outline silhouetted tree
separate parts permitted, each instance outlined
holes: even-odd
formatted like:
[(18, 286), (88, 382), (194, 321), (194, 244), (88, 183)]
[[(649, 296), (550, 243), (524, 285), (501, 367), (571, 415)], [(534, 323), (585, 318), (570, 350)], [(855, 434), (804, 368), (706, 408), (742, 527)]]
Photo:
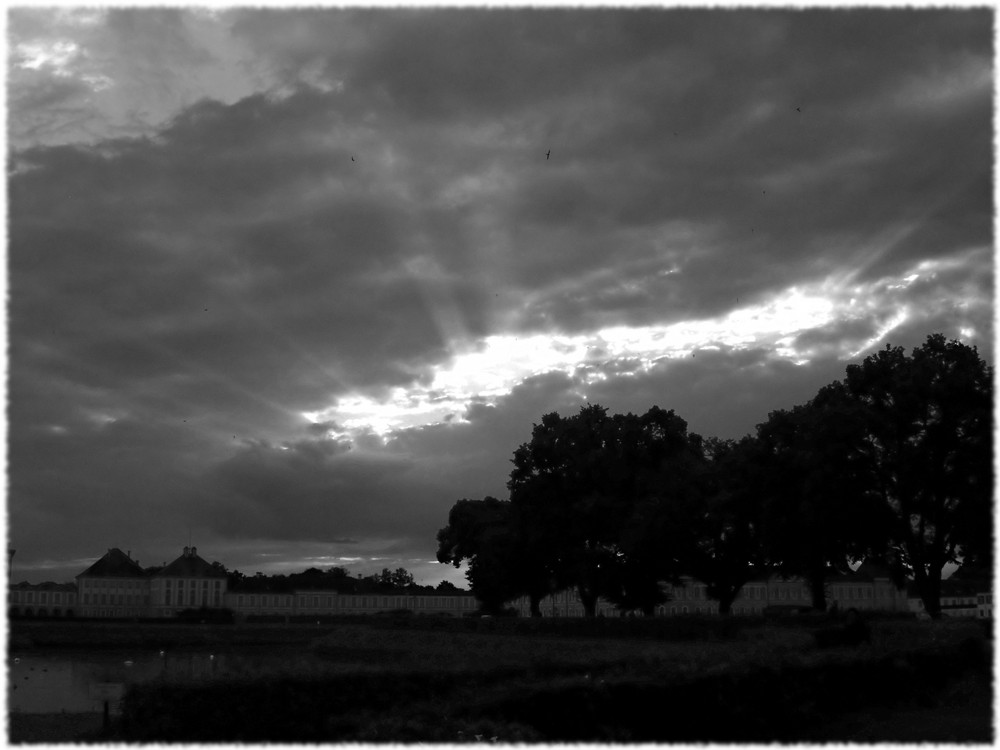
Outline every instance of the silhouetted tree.
[(387, 568), (383, 568), (382, 572), (374, 575), (372, 582), (376, 587), (387, 590), (404, 589), (414, 584), (414, 577), (406, 569), (401, 567), (392, 572)]
[(870, 498), (891, 513), (891, 550), (894, 560), (911, 574), (929, 616), (940, 617), (940, 587), (942, 567), (967, 555), (971, 559), (990, 554), (992, 531), (992, 368), (986, 365), (975, 348), (934, 333), (908, 357), (901, 347), (888, 347), (865, 359), (861, 365), (849, 365), (844, 383), (847, 394), (859, 408), (864, 434), (854, 449), (867, 472)]
[(684, 566), (691, 575), (706, 584), (706, 594), (719, 602), (719, 614), (729, 614), (733, 602), (745, 584), (766, 568), (766, 556), (762, 540), (763, 494), (759, 443), (749, 435), (739, 441), (710, 438), (704, 442), (705, 461), (700, 479), (701, 493), (691, 508), (686, 548), (683, 555)]
[(547, 589), (536, 568), (531, 565), (534, 552), (517, 533), (514, 514), (511, 504), (489, 496), (481, 500), (462, 499), (455, 504), (449, 513), (449, 524), (438, 532), (438, 561), (459, 567), (463, 561), (468, 561), (469, 567), (466, 576), (474, 593), (488, 612), (499, 613), (507, 601), (523, 594), (531, 596), (532, 615), (540, 616), (539, 603)]
[(760, 490), (766, 496), (764, 545), (769, 558), (784, 577), (802, 576), (809, 586), (813, 608), (826, 610), (826, 581), (831, 574), (847, 573), (851, 562), (885, 554), (888, 542), (888, 515), (867, 499), (865, 473), (853, 449), (863, 435), (862, 415), (839, 382), (823, 388), (808, 404), (770, 413), (767, 422), (758, 425), (759, 465), (766, 468)]
[(668, 563), (674, 558), (656, 533), (671, 516), (660, 507), (675, 502), (674, 489), (689, 480), (688, 464), (692, 447), (701, 439), (687, 434), (685, 422), (673, 413), (654, 407), (641, 417), (632, 414), (608, 416), (606, 408), (590, 403), (573, 416), (565, 419), (554, 413), (544, 415), (540, 424), (534, 425), (531, 440), (516, 449), (508, 488), (525, 532), (532, 534), (532, 549), (540, 551), (538, 565), (548, 573), (555, 589), (576, 585), (586, 616), (594, 616), (598, 597), (605, 596), (625, 607), (636, 606), (649, 613), (662, 600), (658, 580), (673, 571)]

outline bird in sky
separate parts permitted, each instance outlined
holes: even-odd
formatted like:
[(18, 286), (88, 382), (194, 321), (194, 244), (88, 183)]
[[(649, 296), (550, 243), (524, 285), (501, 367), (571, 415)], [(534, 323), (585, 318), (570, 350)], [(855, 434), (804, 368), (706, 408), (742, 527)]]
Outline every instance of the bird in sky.
[(797, 112), (801, 112), (801, 109), (798, 107), (796, 107), (796, 110)]
[(356, 161), (355, 160), (353, 156), (351, 158), (352, 162)]
[(546, 159), (548, 160), (551, 153), (551, 150), (548, 150), (546, 155)]

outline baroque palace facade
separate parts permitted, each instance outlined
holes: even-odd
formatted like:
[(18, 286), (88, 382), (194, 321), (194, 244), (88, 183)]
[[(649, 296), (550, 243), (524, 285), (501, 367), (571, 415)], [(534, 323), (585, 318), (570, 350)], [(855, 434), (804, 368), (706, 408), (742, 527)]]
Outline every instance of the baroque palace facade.
[(162, 568), (148, 573), (128, 554), (115, 547), (76, 577), (77, 584), (15, 584), (9, 590), (9, 613), (14, 617), (37, 616), (100, 618), (171, 618), (186, 610), (203, 608), (232, 610), (238, 618), (258, 616), (284, 617), (323, 616), (339, 614), (362, 614), (396, 610), (410, 610), (416, 613), (458, 615), (475, 611), (479, 605), (471, 593), (342, 594), (336, 591), (302, 590), (276, 593), (255, 591), (229, 590), (226, 574), (200, 557), (195, 547), (185, 547), (181, 556)]
[[(927, 617), (922, 601), (912, 583), (900, 589), (893, 584), (887, 571), (877, 566), (866, 563), (850, 574), (830, 576), (826, 591), (828, 608), (844, 611), (852, 608), (860, 611), (912, 613), (919, 618)], [(805, 580), (771, 575), (756, 578), (743, 585), (729, 612), (737, 616), (763, 616), (766, 610), (773, 613), (804, 611), (811, 607), (811, 596)], [(941, 583), (941, 610), (944, 617), (992, 619), (992, 594), (987, 581), (967, 580), (956, 574)], [(655, 616), (714, 615), (719, 611), (718, 601), (708, 598), (705, 584), (691, 577), (682, 577), (679, 585), (663, 584), (668, 600), (656, 608)], [(584, 613), (582, 602), (574, 590), (567, 589), (544, 598), (539, 606), (543, 616), (581, 617)], [(620, 616), (619, 612), (613, 603), (599, 598), (596, 608), (597, 615)], [(530, 616), (530, 600), (522, 596), (512, 603), (519, 616)]]
[[(108, 618), (171, 618), (186, 610), (203, 608), (231, 610), (237, 618), (325, 616), (341, 614), (371, 614), (403, 609), (419, 614), (460, 616), (477, 611), (479, 603), (470, 592), (456, 592), (343, 594), (333, 590), (304, 589), (287, 592), (229, 590), (225, 572), (198, 556), (196, 547), (185, 547), (181, 556), (162, 568), (146, 571), (128, 554), (115, 547), (76, 577), (77, 584), (13, 584), (8, 592), (10, 616)], [(923, 605), (912, 586), (900, 589), (893, 585), (886, 571), (866, 563), (853, 573), (830, 578), (827, 591), (829, 605), (844, 610), (851, 608), (865, 611), (910, 612), (923, 617)], [(730, 609), (733, 615), (764, 615), (766, 610), (792, 611), (809, 608), (809, 592), (803, 580), (770, 576), (752, 580), (745, 585)], [(961, 571), (942, 583), (942, 615), (950, 617), (992, 618), (992, 593), (988, 583), (962, 577)], [(686, 577), (679, 586), (665, 585), (668, 601), (656, 608), (656, 616), (718, 614), (718, 603), (707, 597), (705, 584)], [(584, 608), (574, 590), (565, 590), (545, 598), (540, 606), (543, 616), (582, 617)], [(526, 596), (509, 603), (521, 617), (531, 612)], [(620, 614), (613, 604), (600, 599), (597, 613), (608, 617)]]

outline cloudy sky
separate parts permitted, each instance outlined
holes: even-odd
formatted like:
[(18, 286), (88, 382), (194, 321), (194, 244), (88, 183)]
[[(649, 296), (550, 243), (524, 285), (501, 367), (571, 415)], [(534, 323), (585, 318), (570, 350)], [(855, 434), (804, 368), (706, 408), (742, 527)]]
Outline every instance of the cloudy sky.
[(545, 412), (573, 413), (588, 400), (617, 412), (673, 409), (703, 436), (740, 437), (778, 408), (791, 408), (886, 343), (912, 348), (936, 331), (975, 345), (993, 362), (992, 15), (985, 10), (484, 9), (310, 10), (26, 9), (8, 15), (8, 518), (16, 580), (68, 580), (114, 545), (149, 564), (171, 560), (192, 542), (203, 557), (252, 574), (341, 565), (363, 574), (403, 565), (422, 582), (465, 581), (461, 572), (435, 563), (436, 535), (457, 499), (504, 495), (512, 454)]

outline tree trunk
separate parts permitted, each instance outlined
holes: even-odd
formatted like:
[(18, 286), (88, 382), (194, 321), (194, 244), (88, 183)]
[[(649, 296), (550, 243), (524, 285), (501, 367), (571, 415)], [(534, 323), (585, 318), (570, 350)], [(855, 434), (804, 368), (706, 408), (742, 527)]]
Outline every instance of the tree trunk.
[(578, 586), (578, 592), (584, 611), (584, 617), (595, 617), (597, 597), (591, 590), (583, 586)]
[(927, 572), (920, 566), (914, 566), (914, 580), (926, 612), (931, 619), (936, 620), (941, 618), (941, 610), (940, 595), (941, 585), (940, 570)]
[(731, 606), (736, 597), (735, 592), (727, 591), (724, 593), (720, 592), (720, 595), (718, 599), (719, 605), (719, 616), (729, 616), (731, 613)]
[(825, 573), (812, 573), (808, 579), (808, 583), (811, 597), (812, 607), (819, 612), (827, 612), (826, 589)]
[(530, 617), (543, 617), (540, 609), (541, 595), (535, 594), (529, 594), (530, 608)]

